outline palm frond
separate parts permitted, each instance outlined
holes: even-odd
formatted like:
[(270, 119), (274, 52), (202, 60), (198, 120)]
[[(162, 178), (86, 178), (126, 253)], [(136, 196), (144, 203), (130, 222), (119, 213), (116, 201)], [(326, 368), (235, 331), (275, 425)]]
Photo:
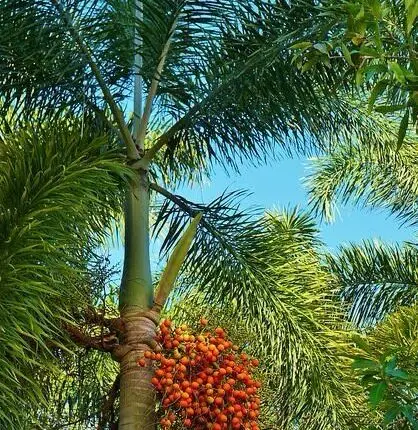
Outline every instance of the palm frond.
[(388, 356), (392, 355), (396, 355), (399, 360), (399, 366), (407, 370), (411, 375), (415, 375), (418, 356), (417, 334), (418, 330), (418, 306), (406, 306), (400, 308), (377, 325), (375, 329), (369, 332), (367, 338), (369, 344), (371, 348), (370, 349), (376, 358), (384, 354)]
[(0, 325), (3, 329), (0, 335), (0, 366), (2, 374), (2, 394), (0, 398), (0, 426), (6, 428), (22, 428), (24, 417), (22, 412), (34, 405), (38, 405), (44, 398), (33, 376), (38, 370), (51, 368), (51, 346), (59, 344), (63, 338), (61, 321), (72, 318), (69, 311), (78, 305), (83, 306), (85, 297), (80, 289), (87, 276), (87, 251), (96, 247), (104, 238), (121, 206), (121, 185), (129, 170), (122, 165), (114, 143), (106, 137), (97, 135), (84, 124), (64, 122), (48, 125), (44, 124), (35, 131), (29, 126), (12, 134), (5, 134), (0, 141), (0, 254), (1, 258), (0, 269), (1, 284)]
[[(118, 415), (117, 411), (119, 374), (118, 365), (109, 354), (76, 345), (66, 339), (65, 348), (52, 346), (50, 360), (53, 365), (53, 369), (39, 368), (33, 376), (42, 391), (45, 402), (25, 411), (25, 427), (21, 430), (56, 429), (65, 428), (73, 430), (109, 428), (117, 421)], [(92, 322), (85, 309), (93, 310), (106, 318), (111, 318), (118, 315), (117, 308), (118, 287), (113, 283), (119, 271), (117, 267), (111, 265), (108, 255), (100, 253), (92, 253), (88, 257), (89, 264), (83, 284), (79, 285), (81, 299), (68, 310), (81, 331), (91, 337), (104, 335), (108, 331), (103, 327)]]
[[(291, 63), (293, 53), (289, 48), (294, 42), (324, 30), (329, 24), (327, 15), (318, 14), (313, 2), (293, 2), (291, 8), (285, 1), (252, 0), (247, 2), (194, 0), (142, 0), (144, 20), (135, 19), (135, 3), (131, 0), (70, 0), (59, 2), (71, 17), (75, 28), (94, 58), (102, 77), (116, 102), (123, 106), (129, 101), (128, 94), (132, 79), (135, 29), (141, 37), (140, 50), (144, 65), (140, 71), (148, 91), (162, 55), (166, 56), (165, 66), (158, 80), (158, 89), (154, 102), (153, 118), (162, 118), (169, 126), (156, 139), (166, 145), (166, 159), (169, 167), (173, 167), (178, 153), (191, 154), (235, 167), (239, 161), (259, 162), (278, 153), (277, 149), (308, 151), (327, 146), (331, 140), (356, 136), (360, 139), (377, 138), (379, 131), (376, 127), (368, 127), (359, 111), (337, 99), (335, 90), (341, 78), (339, 69), (319, 65), (311, 74), (301, 73)], [(13, 110), (16, 114), (26, 118), (36, 111), (45, 115), (58, 115), (69, 111), (96, 110), (103, 106), (99, 85), (84, 54), (80, 52), (52, 2), (43, 0), (16, 2), (6, 0), (0, 8), (0, 20), (4, 31), (0, 37), (0, 88), (3, 110)], [(169, 51), (163, 51), (169, 39)]]
[(412, 140), (406, 141), (398, 152), (396, 145), (396, 135), (392, 134), (392, 138), (386, 139), (382, 136), (381, 142), (369, 142), (365, 144), (343, 145), (337, 146), (335, 150), (313, 161), (314, 171), (308, 179), (307, 183), (309, 188), (310, 202), (314, 211), (329, 220), (333, 218), (337, 202), (345, 203), (352, 202), (374, 208), (387, 208), (401, 220), (410, 224), (416, 224), (417, 214), (418, 177), (416, 168), (417, 150), (416, 144)]
[(296, 422), (303, 423), (305, 429), (318, 429), (345, 428), (344, 424), (354, 409), (354, 399), (350, 395), (348, 387), (352, 388), (348, 370), (349, 364), (342, 357), (347, 340), (342, 332), (343, 320), (333, 296), (330, 277), (321, 267), (319, 255), (315, 252), (316, 231), (312, 220), (293, 211), (265, 215), (260, 219), (241, 211), (235, 201), (243, 196), (238, 193), (225, 195), (206, 206), (192, 204), (183, 200), (175, 207), (167, 203), (163, 204), (157, 223), (158, 228), (167, 223), (169, 232), (162, 249), (169, 249), (189, 216), (188, 210), (181, 205), (188, 205), (204, 213), (200, 228), (185, 264), (179, 287), (169, 301), (168, 310), (184, 299), (193, 308), (201, 310), (215, 308), (217, 314), (233, 315), (240, 326), (244, 327), (255, 341), (245, 345), (249, 352), (263, 358), (268, 386), (272, 391), (269, 403), (276, 423), (280, 423), (281, 428), (289, 428)]
[[(160, 136), (159, 141), (167, 141), (168, 156), (182, 143), (209, 155), (214, 160), (236, 167), (236, 161), (260, 161), (274, 154), (277, 149), (295, 149), (306, 153), (317, 147), (324, 148), (334, 138), (351, 138), (353, 133), (363, 140), (376, 134), (376, 128), (367, 128), (360, 112), (348, 104), (334, 98), (335, 93), (332, 89), (338, 80), (338, 75), (325, 67), (318, 71), (318, 75), (300, 73), (291, 64), (291, 52), (288, 48), (311, 27), (313, 32), (318, 30), (317, 25), (309, 25), (309, 6), (305, 5), (305, 16), (299, 7), (289, 8), (282, 4), (273, 5), (269, 2), (250, 2), (258, 5), (252, 9), (243, 5), (244, 12), (237, 10), (233, 22), (226, 22), (224, 31), (220, 39), (207, 47), (207, 64), (203, 63), (206, 57), (199, 58), (199, 64), (189, 61), (185, 66), (193, 66), (192, 73), (198, 69), (200, 73), (184, 81), (178, 86), (183, 94), (182, 98), (162, 97), (157, 103), (156, 115), (175, 119), (171, 127)], [(292, 33), (290, 23), (294, 23), (295, 15), (307, 25)], [(160, 85), (164, 90), (164, 76)], [(181, 70), (182, 76), (189, 76)]]
[(412, 305), (418, 298), (418, 281), (416, 269), (418, 261), (418, 253), (415, 246), (396, 246), (386, 245), (377, 241), (366, 241), (359, 245), (353, 245), (341, 248), (336, 256), (327, 255), (327, 262), (332, 273), (335, 274), (341, 287), (341, 296), (349, 305), (349, 319), (359, 326), (373, 325), (401, 305)]
[(70, 45), (64, 36), (61, 24), (49, 1), (27, 1), (17, 2), (8, 0), (2, 3), (0, 10), (0, 20), (3, 30), (0, 45), (0, 77), (1, 109), (2, 113), (13, 111), (15, 118), (22, 116), (26, 117), (36, 111), (40, 116), (42, 113), (57, 114), (50, 109), (66, 110), (81, 106), (86, 94), (94, 95), (94, 90), (91, 86), (92, 77), (83, 59), (74, 47)]
[(56, 353), (54, 371), (50, 372), (42, 371), (35, 375), (42, 389), (42, 393), (47, 403), (27, 411), (23, 430), (28, 430), (46, 428), (50, 429), (67, 428), (73, 430), (96, 429), (100, 418), (102, 408), (105, 403), (105, 396), (110, 392), (112, 385), (118, 374), (118, 365), (111, 357), (100, 352), (74, 349), (71, 354), (60, 351)]

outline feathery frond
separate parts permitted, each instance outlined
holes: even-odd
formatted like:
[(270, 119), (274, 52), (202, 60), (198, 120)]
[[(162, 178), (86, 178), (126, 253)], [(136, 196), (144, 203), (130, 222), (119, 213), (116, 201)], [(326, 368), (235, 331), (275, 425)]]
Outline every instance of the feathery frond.
[(0, 141), (0, 274), (1, 280), (0, 327), (4, 328), (0, 335), (0, 368), (2, 374), (0, 404), (0, 428), (24, 428), (22, 411), (42, 401), (43, 395), (33, 376), (37, 371), (54, 366), (50, 348), (59, 345), (64, 336), (60, 326), (62, 321), (71, 319), (70, 310), (84, 304), (80, 288), (87, 276), (86, 251), (95, 248), (106, 235), (116, 214), (120, 212), (121, 198), (121, 185), (130, 171), (120, 163), (120, 157), (113, 142), (103, 136), (97, 136), (86, 127), (82, 128), (80, 122), (44, 124), (35, 131), (28, 125), (12, 134), (5, 134)]
[[(49, 429), (67, 428), (73, 430), (79, 430), (103, 428), (110, 426), (117, 421), (118, 415), (117, 411), (119, 387), (118, 366), (111, 356), (100, 351), (83, 347), (66, 341), (64, 347), (51, 347), (51, 361), (54, 365), (53, 369), (41, 368), (37, 370), (33, 377), (40, 386), (46, 404), (38, 404), (26, 411), (25, 426), (22, 430)], [(85, 277), (87, 282), (79, 286), (81, 299), (77, 304), (70, 309), (74, 321), (82, 332), (89, 336), (103, 336), (108, 332), (103, 326), (95, 325), (90, 318), (86, 309), (94, 309), (106, 318), (111, 318), (117, 316), (117, 296), (118, 288), (113, 283), (118, 272), (117, 267), (111, 265), (107, 255), (93, 253), (89, 258), (88, 270)]]
[(341, 298), (349, 304), (349, 319), (359, 326), (373, 325), (401, 305), (413, 305), (418, 298), (418, 279), (417, 274), (418, 252), (415, 246), (395, 246), (386, 245), (377, 241), (366, 241), (359, 245), (353, 245), (341, 248), (336, 256), (327, 255), (327, 263), (332, 273), (336, 276), (341, 287)]
[[(254, 341), (245, 346), (250, 352), (262, 357), (266, 366), (266, 376), (272, 389), (270, 406), (275, 422), (280, 422), (284, 429), (289, 427), (296, 422), (303, 423), (305, 429), (329, 429), (343, 428), (356, 407), (347, 387), (352, 388), (348, 370), (349, 364), (342, 356), (346, 354), (347, 340), (342, 332), (343, 321), (333, 297), (332, 278), (321, 268), (320, 259), (314, 246), (318, 245), (315, 228), (310, 218), (295, 212), (269, 214), (260, 219), (240, 211), (235, 201), (243, 195), (239, 193), (226, 195), (206, 206), (182, 202), (203, 212), (203, 218), (193, 246), (186, 261), (179, 288), (174, 294), (168, 304), (169, 309), (184, 300), (191, 305), (186, 308), (204, 309), (214, 307), (217, 314), (231, 314), (251, 335)], [(164, 250), (171, 247), (172, 238), (176, 236), (189, 216), (180, 205), (176, 207), (165, 203), (157, 220), (157, 227), (169, 223), (169, 233), (164, 245)]]
[(381, 142), (368, 142), (364, 144), (359, 143), (351, 145), (342, 144), (336, 147), (334, 151), (313, 160), (314, 170), (307, 182), (309, 188), (310, 202), (315, 212), (328, 220), (332, 220), (335, 212), (334, 208), (337, 202), (346, 203), (350, 201), (355, 203), (374, 208), (387, 208), (395, 214), (399, 219), (414, 225), (417, 219), (418, 172), (416, 166), (416, 162), (418, 155), (416, 143), (412, 140), (406, 141), (398, 151), (396, 145), (396, 138), (386, 139), (382, 136)]
[[(182, 99), (165, 96), (157, 106), (156, 115), (172, 118), (176, 122), (158, 139), (167, 143), (168, 155), (172, 156), (180, 141), (222, 163), (234, 167), (238, 161), (258, 162), (277, 153), (277, 148), (307, 152), (319, 147), (324, 148), (331, 140), (343, 137), (350, 139), (354, 133), (363, 139), (375, 135), (375, 128), (367, 128), (358, 110), (336, 98), (332, 88), (340, 81), (338, 75), (325, 67), (317, 71), (317, 75), (300, 73), (291, 64), (290, 45), (309, 29), (313, 32), (318, 31), (319, 25), (312, 16), (312, 11), (306, 3), (302, 6), (296, 3), (290, 9), (284, 2), (276, 3), (257, 1), (236, 8), (233, 22), (225, 21), (221, 38), (206, 46), (198, 64), (187, 62), (186, 67), (192, 66), (192, 73), (198, 72), (178, 86), (184, 94)], [(298, 20), (306, 26), (291, 27)], [(164, 75), (160, 84), (164, 89)], [(189, 75), (181, 70), (182, 76)]]
[(417, 340), (418, 326), (418, 306), (406, 306), (401, 308), (383, 320), (373, 331), (369, 332), (368, 341), (376, 357), (380, 354), (386, 353), (387, 355), (394, 354), (399, 358), (400, 367), (404, 368), (409, 371), (413, 376), (416, 371), (416, 367), (418, 356), (418, 344)]
[[(341, 78), (339, 69), (319, 65), (313, 73), (305, 74), (295, 69), (291, 63), (293, 53), (289, 48), (294, 42), (311, 34), (321, 33), (329, 24), (327, 15), (315, 15), (314, 2), (294, 2), (291, 7), (284, 1), (252, 0), (247, 2), (194, 0), (142, 0), (144, 20), (135, 19), (135, 3), (131, 0), (68, 0), (59, 2), (71, 18), (71, 25), (86, 45), (115, 101), (123, 107), (129, 102), (128, 89), (132, 79), (135, 29), (141, 38), (139, 49), (144, 62), (141, 71), (147, 92), (153, 80), (158, 79), (158, 88), (153, 101), (152, 121), (157, 118), (167, 124), (165, 130), (147, 130), (161, 132), (156, 141), (166, 147), (165, 155), (170, 169), (174, 168), (179, 152), (188, 164), (193, 165), (185, 156), (214, 161), (236, 168), (240, 161), (257, 162), (278, 154), (277, 148), (307, 152), (324, 147), (337, 139), (351, 139), (353, 135), (362, 140), (377, 138), (379, 131), (376, 127), (368, 127), (360, 111), (338, 99), (336, 90)], [(99, 110), (104, 106), (99, 85), (84, 54), (78, 49), (70, 30), (51, 1), (43, 0), (16, 2), (6, 0), (0, 11), (0, 21), (4, 30), (0, 38), (0, 88), (3, 112), (12, 109), (18, 117), (29, 118), (35, 111), (45, 116), (64, 114), (68, 112)], [(161, 73), (155, 74), (163, 55), (165, 59)]]

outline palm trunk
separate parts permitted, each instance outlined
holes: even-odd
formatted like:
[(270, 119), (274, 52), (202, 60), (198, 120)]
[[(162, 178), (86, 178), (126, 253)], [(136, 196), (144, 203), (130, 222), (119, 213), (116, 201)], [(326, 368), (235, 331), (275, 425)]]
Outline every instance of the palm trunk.
[[(121, 317), (124, 323), (124, 331), (121, 337), (122, 354), (119, 356), (121, 377), (120, 384), (120, 397), (119, 430), (154, 430), (156, 426), (155, 405), (155, 392), (151, 384), (151, 380), (153, 372), (151, 366), (141, 367), (137, 365), (137, 361), (149, 347), (156, 334), (156, 327), (158, 323), (158, 315), (151, 310), (153, 303), (153, 289), (149, 253), (149, 187), (148, 172), (144, 170), (139, 170), (137, 180), (131, 183), (127, 195), (125, 213), (125, 245), (124, 266), (120, 294), (120, 309)], [(134, 118), (133, 137), (136, 142), (138, 151), (143, 154), (144, 146), (137, 138), (140, 132), (140, 121), (142, 113), (142, 77), (140, 73), (142, 59), (138, 49), (142, 42), (135, 29), (135, 45), (136, 49), (134, 63), (135, 80), (134, 85)], [(135, 15), (136, 19), (142, 20), (142, 4), (141, 0), (135, 0)]]
[(141, 367), (137, 365), (138, 356), (142, 356), (143, 352), (149, 348), (146, 344), (142, 342), (142, 339), (155, 335), (155, 323), (148, 317), (141, 315), (136, 308), (124, 311), (122, 314), (126, 325), (126, 331), (124, 337), (124, 344), (133, 348), (123, 356), (120, 365), (121, 374), (120, 389), (120, 407), (119, 430), (155, 430), (156, 426), (155, 405), (155, 393), (151, 383), (153, 371), (151, 366)]
[(152, 372), (151, 366), (141, 367), (137, 365), (137, 361), (149, 347), (156, 333), (156, 328), (158, 321), (158, 315), (150, 310), (153, 303), (153, 290), (150, 265), (149, 252), (149, 190), (147, 172), (140, 170), (138, 174), (138, 180), (131, 183), (127, 198), (125, 217), (125, 257), (120, 296), (120, 310), (124, 325), (124, 331), (120, 340), (122, 353), (119, 357), (121, 374), (120, 389), (120, 409), (119, 430), (151, 430), (156, 428), (155, 407), (155, 394), (151, 384)]

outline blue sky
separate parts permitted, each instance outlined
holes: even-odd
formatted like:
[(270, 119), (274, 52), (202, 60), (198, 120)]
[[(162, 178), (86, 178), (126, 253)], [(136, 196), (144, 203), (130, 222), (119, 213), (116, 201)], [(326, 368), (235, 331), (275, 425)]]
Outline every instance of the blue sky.
[[(240, 175), (234, 174), (229, 176), (220, 168), (215, 169), (211, 182), (205, 186), (193, 189), (183, 188), (177, 192), (192, 201), (208, 202), (221, 194), (226, 188), (230, 190), (245, 189), (252, 193), (243, 204), (249, 207), (259, 207), (268, 209), (298, 206), (302, 209), (307, 207), (308, 197), (302, 179), (309, 174), (309, 161), (305, 159), (290, 159), (286, 158), (262, 167), (242, 167)], [(401, 227), (395, 218), (382, 210), (370, 210), (349, 205), (344, 207), (339, 206), (339, 215), (332, 224), (319, 223), (320, 237), (330, 251), (336, 252), (339, 245), (346, 244), (350, 242), (360, 242), (364, 239), (379, 239), (389, 242), (400, 242), (413, 239), (414, 233), (413, 228)], [(122, 249), (112, 249), (112, 261), (121, 263), (123, 254)], [(152, 247), (151, 256), (154, 263), (157, 259), (157, 247)]]
[[(191, 200), (209, 201), (219, 195), (226, 188), (231, 190), (238, 189), (246, 189), (253, 193), (243, 204), (269, 209), (297, 206), (302, 209), (307, 208), (308, 198), (302, 179), (310, 173), (310, 164), (308, 159), (292, 159), (286, 158), (262, 167), (245, 167), (241, 169), (241, 174), (228, 176), (220, 169), (216, 169), (211, 183), (204, 187), (192, 190), (183, 189), (182, 194)], [(396, 219), (387, 212), (380, 210), (371, 210), (348, 205), (343, 207), (339, 206), (339, 213), (332, 224), (321, 223), (319, 227), (321, 231), (321, 238), (327, 247), (335, 251), (340, 244), (351, 242), (359, 242), (364, 239), (375, 238), (391, 242), (409, 240), (413, 238), (414, 232), (412, 228), (400, 227)]]

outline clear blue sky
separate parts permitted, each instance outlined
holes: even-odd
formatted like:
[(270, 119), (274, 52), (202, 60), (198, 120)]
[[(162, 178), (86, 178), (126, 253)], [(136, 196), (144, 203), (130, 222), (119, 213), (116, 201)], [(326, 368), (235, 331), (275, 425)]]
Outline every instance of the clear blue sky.
[[(200, 189), (198, 188), (193, 190), (183, 189), (181, 193), (191, 200), (209, 201), (219, 195), (226, 188), (231, 189), (246, 189), (253, 193), (244, 204), (268, 209), (298, 206), (302, 209), (307, 207), (308, 199), (307, 193), (302, 181), (309, 173), (309, 159), (293, 159), (285, 158), (267, 166), (255, 167), (245, 167), (241, 169), (241, 174), (228, 176), (220, 169), (216, 170), (211, 184)], [(350, 242), (358, 242), (367, 238), (377, 238), (391, 242), (409, 240), (413, 239), (414, 232), (412, 228), (400, 227), (400, 223), (392, 216), (382, 210), (370, 210), (349, 205), (344, 207), (339, 206), (339, 213), (332, 224), (323, 223), (319, 225), (321, 232), (321, 238), (326, 245), (333, 250), (337, 249), (338, 245)]]
[[(221, 194), (225, 190), (246, 189), (253, 194), (242, 204), (249, 207), (253, 206), (268, 209), (298, 206), (302, 209), (307, 207), (308, 196), (301, 180), (309, 174), (309, 161), (301, 159), (290, 159), (286, 158), (267, 166), (255, 167), (243, 167), (240, 174), (226, 175), (222, 169), (216, 169), (213, 175), (211, 183), (206, 186), (192, 189), (184, 188), (177, 192), (192, 201), (208, 202)], [(337, 251), (339, 245), (375, 238), (390, 242), (400, 242), (413, 239), (414, 233), (413, 228), (401, 227), (395, 218), (384, 211), (361, 209), (350, 205), (343, 207), (339, 207), (339, 215), (333, 224), (320, 224), (320, 237), (330, 251)], [(122, 248), (112, 250), (112, 260), (116, 263), (122, 261), (123, 255)], [(157, 262), (157, 247), (153, 247), (151, 253), (152, 261)]]

